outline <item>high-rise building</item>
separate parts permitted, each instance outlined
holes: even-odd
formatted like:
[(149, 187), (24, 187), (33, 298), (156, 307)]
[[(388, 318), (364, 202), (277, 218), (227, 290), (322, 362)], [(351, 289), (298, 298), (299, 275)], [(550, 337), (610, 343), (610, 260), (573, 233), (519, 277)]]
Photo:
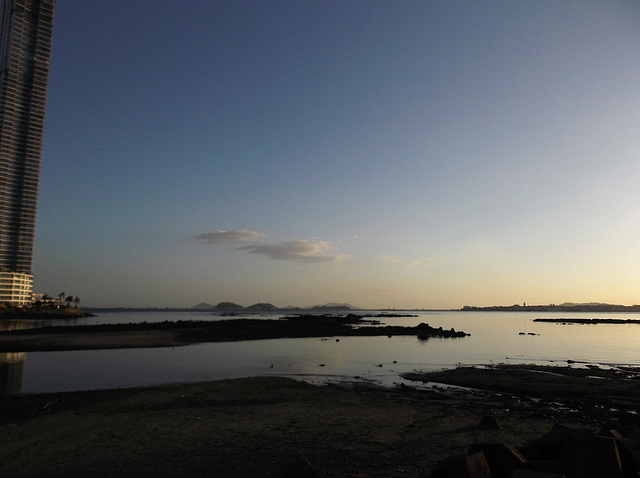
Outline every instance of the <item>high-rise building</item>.
[(23, 306), (31, 301), (33, 279), (32, 268), (39, 180), (44, 128), (46, 101), (55, 7), (55, 0), (0, 0), (0, 302)]

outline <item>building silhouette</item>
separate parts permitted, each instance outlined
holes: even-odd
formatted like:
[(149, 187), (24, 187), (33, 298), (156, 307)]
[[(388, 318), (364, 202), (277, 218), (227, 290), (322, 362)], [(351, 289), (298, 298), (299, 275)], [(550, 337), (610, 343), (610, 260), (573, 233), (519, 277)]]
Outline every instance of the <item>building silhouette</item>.
[(31, 302), (33, 283), (32, 268), (40, 168), (43, 139), (46, 101), (55, 7), (55, 0), (0, 0), (0, 303), (9, 303), (15, 305), (25, 305)]

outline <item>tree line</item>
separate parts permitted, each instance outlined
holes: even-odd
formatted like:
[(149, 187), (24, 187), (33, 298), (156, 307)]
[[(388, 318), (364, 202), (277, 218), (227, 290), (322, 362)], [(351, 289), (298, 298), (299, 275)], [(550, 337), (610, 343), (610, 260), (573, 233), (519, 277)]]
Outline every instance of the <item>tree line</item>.
[(57, 300), (45, 293), (41, 300), (36, 301), (34, 304), (35, 307), (46, 307), (57, 306), (61, 307), (65, 306), (70, 309), (72, 302), (77, 310), (79, 307), (80, 299), (78, 296), (66, 295), (65, 291), (57, 295)]

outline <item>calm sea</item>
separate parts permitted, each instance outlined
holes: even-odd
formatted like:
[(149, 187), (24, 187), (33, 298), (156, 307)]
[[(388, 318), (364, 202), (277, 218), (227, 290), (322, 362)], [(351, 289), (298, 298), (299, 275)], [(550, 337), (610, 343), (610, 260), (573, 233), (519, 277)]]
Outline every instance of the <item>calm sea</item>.
[[(398, 375), (402, 372), (451, 368), (461, 364), (533, 363), (567, 365), (568, 361), (575, 361), (574, 367), (589, 364), (614, 365), (640, 365), (640, 324), (563, 325), (532, 322), (537, 317), (626, 318), (640, 319), (640, 314), (609, 313), (605, 314), (576, 313), (572, 314), (522, 312), (420, 312), (410, 312), (417, 317), (381, 319), (385, 325), (416, 325), (424, 321), (434, 327), (453, 328), (472, 334), (466, 338), (420, 340), (415, 337), (370, 337), (290, 339), (199, 344), (172, 348), (133, 349), (0, 354), (0, 393), (28, 393), (117, 388), (191, 382), (250, 376), (285, 376), (317, 383), (348, 381), (367, 381), (388, 386), (404, 382)], [(142, 322), (159, 322), (169, 320), (218, 320), (229, 319), (206, 312), (155, 312), (109, 312), (76, 322), (86, 324)], [(247, 315), (254, 318), (273, 318), (278, 316)], [(10, 324), (14, 328), (21, 324)]]

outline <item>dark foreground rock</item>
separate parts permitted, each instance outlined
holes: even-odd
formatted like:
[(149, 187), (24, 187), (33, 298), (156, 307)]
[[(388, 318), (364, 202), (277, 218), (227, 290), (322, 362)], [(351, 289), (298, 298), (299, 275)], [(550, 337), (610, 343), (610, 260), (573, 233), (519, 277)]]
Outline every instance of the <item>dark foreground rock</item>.
[(640, 476), (640, 416), (637, 411), (640, 401), (640, 382), (637, 368), (622, 367), (588, 368), (524, 365), (501, 365), (493, 367), (467, 367), (430, 373), (404, 374), (405, 378), (421, 381), (443, 383), (467, 387), (467, 402), (480, 401), (492, 414), (481, 417), (478, 429), (501, 429), (501, 420), (493, 417), (498, 411), (503, 419), (511, 413), (526, 416), (545, 416), (555, 421), (572, 421), (587, 425), (599, 424), (597, 433), (592, 427), (567, 427), (556, 423), (550, 431), (529, 442), (477, 442), (469, 446), (466, 454), (451, 457), (439, 464), (429, 476), (433, 478), (451, 477), (532, 478), (616, 478)]
[(620, 422), (606, 422), (597, 434), (588, 429), (572, 428), (557, 424), (547, 433), (527, 444), (518, 446), (502, 443), (475, 443), (470, 445), (466, 455), (446, 459), (430, 473), (430, 478), (455, 478), (459, 477), (478, 478), (613, 478), (636, 477), (640, 474), (640, 451), (636, 440), (640, 432), (640, 428), (634, 424), (630, 426)]

